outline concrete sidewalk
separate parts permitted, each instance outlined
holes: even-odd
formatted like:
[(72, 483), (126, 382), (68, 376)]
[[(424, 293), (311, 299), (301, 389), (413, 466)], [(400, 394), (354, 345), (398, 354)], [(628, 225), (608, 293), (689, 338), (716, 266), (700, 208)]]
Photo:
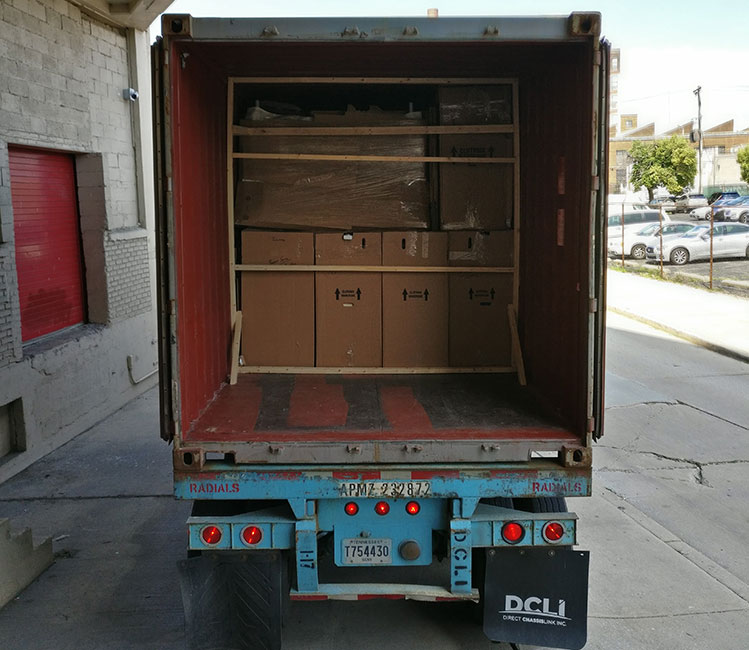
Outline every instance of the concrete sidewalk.
[(610, 269), (607, 276), (608, 291), (607, 298), (608, 309), (635, 319), (712, 350), (749, 363), (749, 299), (706, 290), (670, 282), (657, 280)]

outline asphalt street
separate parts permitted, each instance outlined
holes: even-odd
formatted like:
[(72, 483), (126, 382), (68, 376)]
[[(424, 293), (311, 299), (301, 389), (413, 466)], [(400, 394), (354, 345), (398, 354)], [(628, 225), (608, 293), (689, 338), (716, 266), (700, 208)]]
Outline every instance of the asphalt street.
[[(594, 497), (569, 501), (570, 508), (580, 515), (580, 547), (592, 550), (588, 650), (746, 650), (749, 637), (749, 562), (745, 542), (749, 534), (746, 504), (749, 499), (749, 365), (716, 354), (623, 317), (609, 313), (606, 435), (595, 448)], [(184, 649), (182, 614), (175, 563), (184, 555), (187, 505), (171, 498), (170, 449), (158, 438), (156, 391), (152, 391), (0, 487), (0, 516), (10, 516), (16, 528), (31, 526), (36, 537), (53, 536), (56, 563), (0, 613), (0, 646), (5, 650), (75, 650)], [(478, 628), (472, 608), (465, 605), (374, 601), (357, 603), (335, 602), (293, 603), (286, 632), (284, 649), (459, 650), (507, 647), (489, 643)]]

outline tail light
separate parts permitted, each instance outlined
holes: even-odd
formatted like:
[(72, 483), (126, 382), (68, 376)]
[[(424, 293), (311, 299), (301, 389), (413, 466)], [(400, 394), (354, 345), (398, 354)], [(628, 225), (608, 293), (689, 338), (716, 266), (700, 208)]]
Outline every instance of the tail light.
[(222, 537), (221, 529), (216, 526), (205, 526), (201, 531), (200, 535), (202, 540), (206, 545), (213, 546), (217, 545), (221, 541)]
[(257, 544), (261, 541), (263, 536), (261, 529), (255, 526), (247, 526), (242, 530), (241, 535), (242, 539), (245, 544), (252, 546)]
[(412, 501), (407, 503), (406, 508), (406, 512), (410, 515), (417, 515), (420, 511), (420, 506), (418, 502)]
[(542, 533), (545, 540), (550, 543), (556, 543), (561, 540), (565, 533), (565, 528), (560, 522), (550, 522), (544, 525)]
[(359, 509), (358, 505), (354, 502), (350, 502), (345, 505), (344, 509), (347, 515), (352, 516), (356, 515), (358, 513)]
[(382, 501), (377, 503), (375, 506), (375, 512), (379, 515), (385, 515), (389, 513), (390, 507), (387, 502)]
[(508, 522), (503, 525), (501, 532), (503, 539), (509, 544), (515, 544), (523, 539), (525, 532), (524, 528), (519, 524), (515, 522)]

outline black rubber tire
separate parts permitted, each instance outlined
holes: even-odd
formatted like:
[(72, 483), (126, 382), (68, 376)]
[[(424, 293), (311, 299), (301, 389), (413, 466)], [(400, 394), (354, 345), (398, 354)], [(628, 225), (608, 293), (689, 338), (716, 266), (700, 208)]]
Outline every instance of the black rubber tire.
[(684, 265), (689, 262), (689, 254), (688, 250), (680, 247), (673, 250), (670, 255), (670, 263), (677, 265)]
[(568, 512), (566, 501), (565, 497), (536, 497), (538, 498), (518, 499), (514, 499), (515, 508), (524, 512), (539, 513), (549, 513)]
[(646, 255), (646, 250), (645, 246), (641, 244), (637, 244), (632, 248), (631, 253), (631, 257), (638, 260), (644, 260)]
[(749, 224), (749, 212), (744, 212), (739, 216), (738, 221), (739, 222), (745, 224)]

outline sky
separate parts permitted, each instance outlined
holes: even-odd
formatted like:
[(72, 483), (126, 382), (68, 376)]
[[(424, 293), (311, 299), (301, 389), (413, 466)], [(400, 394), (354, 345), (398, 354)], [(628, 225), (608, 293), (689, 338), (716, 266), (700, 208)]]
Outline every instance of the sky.
[[(640, 127), (654, 121), (658, 133), (697, 118), (697, 102), (693, 91), (701, 85), (703, 130), (734, 118), (736, 130), (749, 129), (749, 2), (745, 0), (678, 1), (608, 0), (570, 2), (559, 0), (371, 0), (367, 2), (348, 0), (254, 0), (174, 0), (169, 13), (189, 13), (195, 16), (239, 17), (316, 16), (425, 16), (428, 8), (438, 8), (441, 16), (474, 15), (566, 15), (574, 11), (599, 11), (602, 15), (602, 33), (614, 47), (621, 49), (619, 84), (619, 113), (637, 113)], [(159, 33), (156, 22), (151, 34)]]

